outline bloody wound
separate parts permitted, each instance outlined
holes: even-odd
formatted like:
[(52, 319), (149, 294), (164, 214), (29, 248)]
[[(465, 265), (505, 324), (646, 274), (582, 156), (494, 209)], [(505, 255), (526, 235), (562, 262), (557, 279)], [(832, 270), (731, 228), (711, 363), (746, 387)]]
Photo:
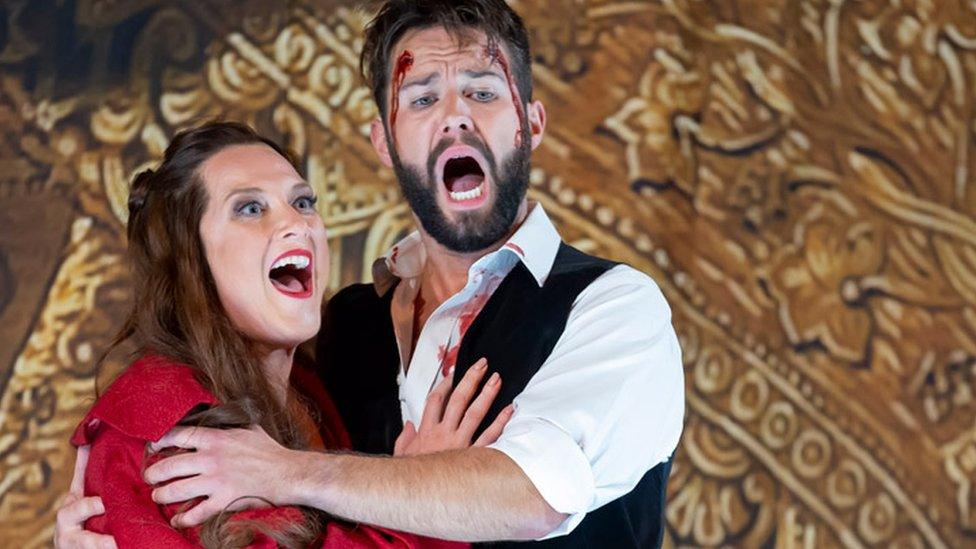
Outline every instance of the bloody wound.
[(497, 40), (489, 39), (488, 43), (485, 49), (485, 54), (488, 58), (490, 63), (498, 62), (502, 69), (505, 75), (518, 119), (518, 128), (516, 131), (514, 143), (515, 147), (519, 147), (521, 141), (523, 121), (525, 117), (524, 111), (520, 97), (512, 75), (508, 61), (501, 50)]
[(395, 143), (395, 125), (397, 116), (399, 109), (399, 93), (406, 75), (412, 67), (414, 62), (414, 58), (411, 52), (407, 50), (398, 57), (394, 68), (391, 91), (391, 104), (390, 120), (391, 140)]

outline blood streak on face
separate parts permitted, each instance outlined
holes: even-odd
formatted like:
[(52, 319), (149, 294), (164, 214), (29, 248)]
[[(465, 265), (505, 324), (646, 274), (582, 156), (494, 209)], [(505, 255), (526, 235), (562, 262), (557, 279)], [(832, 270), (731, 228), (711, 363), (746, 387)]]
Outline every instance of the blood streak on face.
[(518, 119), (518, 128), (515, 135), (515, 147), (520, 146), (522, 135), (522, 125), (524, 117), (524, 111), (520, 97), (507, 59), (500, 48), (497, 40), (489, 38), (488, 43), (485, 49), (485, 54), (488, 59), (490, 64), (496, 62), (501, 66), (505, 75)]
[(395, 125), (399, 107), (399, 93), (406, 75), (412, 67), (414, 63), (414, 58), (412, 53), (407, 49), (398, 57), (394, 67), (391, 83), (391, 97), (390, 124), (391, 138), (395, 144)]

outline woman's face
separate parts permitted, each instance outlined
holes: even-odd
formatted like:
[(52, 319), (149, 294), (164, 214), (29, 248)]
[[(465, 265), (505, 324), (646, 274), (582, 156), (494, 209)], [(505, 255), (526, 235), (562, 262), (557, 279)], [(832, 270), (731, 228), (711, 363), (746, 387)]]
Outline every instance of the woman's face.
[(264, 144), (229, 146), (212, 156), (201, 166), (200, 174), (209, 200), (200, 224), (200, 235), (221, 302), (234, 326), (256, 343), (276, 348), (293, 347), (314, 336), (320, 327), (320, 306), (328, 276), (329, 254), (326, 231), (321, 218), (315, 208), (313, 191), (287, 160)]

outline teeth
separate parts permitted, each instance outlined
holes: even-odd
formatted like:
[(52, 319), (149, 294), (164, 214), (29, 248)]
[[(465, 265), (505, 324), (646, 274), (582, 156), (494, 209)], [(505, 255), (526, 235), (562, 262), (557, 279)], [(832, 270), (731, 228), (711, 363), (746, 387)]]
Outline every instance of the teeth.
[(479, 184), (479, 186), (470, 190), (461, 192), (448, 192), (452, 200), (459, 201), (468, 200), (482, 196), (482, 188)]
[(294, 266), (299, 269), (304, 269), (309, 266), (310, 261), (308, 257), (303, 255), (294, 255), (281, 258), (272, 265), (272, 270), (290, 265)]

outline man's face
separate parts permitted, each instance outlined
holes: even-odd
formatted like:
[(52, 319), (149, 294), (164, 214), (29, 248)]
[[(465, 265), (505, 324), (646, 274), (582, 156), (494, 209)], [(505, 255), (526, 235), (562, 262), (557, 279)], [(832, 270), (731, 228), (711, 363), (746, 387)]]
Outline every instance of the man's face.
[(538, 101), (524, 107), (516, 88), (507, 51), (502, 45), (492, 46), (483, 33), (473, 31), (469, 40), (461, 44), (441, 27), (406, 32), (392, 52), (386, 105), (387, 125), (375, 121), (373, 128), (373, 143), (384, 162), (394, 168), (404, 193), (425, 232), (448, 249), (464, 253), (482, 250), (501, 240), (509, 232), (524, 201), (529, 175), (530, 152), (541, 141), (546, 113)]

